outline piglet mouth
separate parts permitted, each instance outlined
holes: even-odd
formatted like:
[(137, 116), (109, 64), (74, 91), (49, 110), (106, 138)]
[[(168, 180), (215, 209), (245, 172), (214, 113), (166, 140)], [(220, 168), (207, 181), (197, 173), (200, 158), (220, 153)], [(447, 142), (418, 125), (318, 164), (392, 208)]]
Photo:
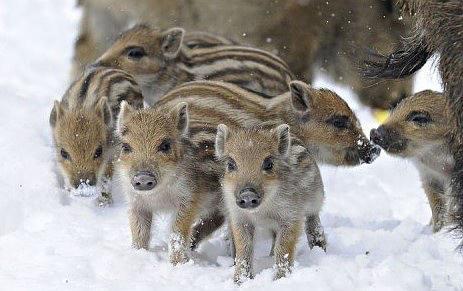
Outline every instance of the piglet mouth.
[(358, 149), (354, 148), (350, 148), (345, 152), (344, 161), (344, 165), (349, 166), (353, 166), (357, 165), (361, 163), (361, 159), (360, 158)]
[(381, 137), (376, 137), (372, 138), (372, 142), (378, 147), (378, 146), (382, 148), (387, 152), (393, 154), (402, 152), (406, 149), (407, 145), (407, 140), (400, 139), (393, 142), (391, 142)]
[(379, 146), (369, 142), (368, 140), (360, 140), (357, 142), (357, 146), (347, 149), (345, 156), (345, 161), (347, 165), (371, 164), (378, 158), (381, 152), (381, 148)]
[(388, 153), (397, 154), (402, 152), (406, 149), (407, 145), (407, 141), (405, 140), (398, 140), (393, 143), (387, 144), (387, 145), (383, 147)]
[(401, 135), (396, 131), (388, 129), (381, 125), (378, 129), (372, 129), (370, 133), (370, 139), (374, 144), (378, 145), (389, 153), (394, 154), (398, 154), (406, 150), (408, 144), (408, 140), (401, 137)]
[(381, 149), (378, 145), (374, 144), (367, 139), (363, 137), (360, 137), (357, 142), (357, 147), (359, 163), (362, 164), (367, 163), (365, 164), (370, 164), (379, 157), (380, 153), (381, 153)]
[(369, 144), (369, 146), (363, 149), (360, 149), (360, 163), (364, 163), (369, 164), (373, 163), (379, 156), (381, 152), (381, 148), (377, 145), (373, 144)]

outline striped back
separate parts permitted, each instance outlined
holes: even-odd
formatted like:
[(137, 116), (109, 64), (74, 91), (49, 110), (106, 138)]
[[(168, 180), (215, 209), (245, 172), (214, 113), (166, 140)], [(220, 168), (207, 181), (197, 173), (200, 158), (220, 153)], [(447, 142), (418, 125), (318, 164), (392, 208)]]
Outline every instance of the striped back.
[(120, 109), (120, 104), (124, 99), (132, 106), (136, 108), (143, 108), (143, 97), (140, 88), (132, 76), (123, 71), (110, 68), (96, 67), (98, 68), (91, 68), (87, 71), (69, 87), (63, 97), (63, 104), (70, 109), (85, 108), (92, 109), (102, 97), (107, 97), (114, 117)]
[(230, 127), (243, 128), (261, 126), (266, 123), (270, 126), (283, 122), (278, 116), (266, 110), (266, 102), (260, 97), (232, 84), (214, 81), (196, 81), (183, 84), (172, 90), (154, 105), (156, 110), (167, 111), (171, 110), (174, 106), (180, 102), (186, 102), (189, 104), (190, 134), (191, 141), (195, 144), (199, 145), (213, 154), (214, 148), (213, 144), (215, 137), (217, 125), (223, 123)]
[(282, 94), (288, 90), (288, 83), (294, 78), (287, 64), (280, 58), (268, 52), (259, 49), (233, 44), (218, 44), (212, 45), (212, 41), (207, 42), (203, 40), (203, 45), (198, 44), (192, 47), (187, 45), (182, 49), (182, 53), (177, 64), (194, 79), (192, 80), (199, 80), (222, 81), (232, 83), (251, 92), (258, 94), (262, 97), (269, 98)]
[(238, 45), (238, 43), (232, 40), (211, 33), (200, 31), (193, 31), (185, 34), (183, 41), (184, 48), (189, 49), (204, 48), (225, 45)]

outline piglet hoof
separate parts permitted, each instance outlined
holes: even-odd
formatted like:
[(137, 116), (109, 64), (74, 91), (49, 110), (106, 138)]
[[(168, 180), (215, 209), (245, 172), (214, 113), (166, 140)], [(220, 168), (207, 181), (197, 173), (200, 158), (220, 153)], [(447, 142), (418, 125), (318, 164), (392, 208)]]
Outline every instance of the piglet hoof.
[(279, 263), (284, 265), (277, 265), (275, 268), (276, 270), (273, 280), (276, 280), (289, 276), (290, 272), (291, 274), (291, 269), (289, 265), (289, 262), (284, 263), (286, 264), (281, 263)]
[(431, 219), (430, 225), (431, 225), (433, 233), (437, 233), (438, 232), (442, 229), (444, 225), (444, 221), (441, 219)]
[(246, 281), (252, 279), (253, 277), (250, 264), (241, 260), (235, 260), (235, 265), (234, 282), (235, 284), (240, 285)]
[(132, 243), (132, 248), (137, 249), (135, 250), (143, 249), (148, 250), (148, 243), (144, 242), (146, 241), (138, 240), (133, 240)]
[(234, 278), (234, 282), (236, 285), (240, 285), (247, 281), (251, 279), (253, 279), (253, 277), (250, 273), (236, 272), (235, 271)]
[(289, 274), (289, 272), (281, 271), (280, 270), (276, 272), (273, 278), (273, 280), (278, 280), (282, 278), (287, 277)]
[(178, 250), (170, 253), (170, 255), (169, 260), (171, 264), (175, 266), (187, 263), (189, 260), (189, 258), (187, 252)]
[(317, 228), (315, 232), (307, 235), (308, 245), (309, 243), (309, 248), (312, 249), (316, 246), (320, 248), (325, 252), (326, 252), (327, 244), (327, 242), (323, 229), (321, 229)]
[(99, 198), (98, 199), (98, 206), (101, 207), (107, 207), (111, 205), (113, 201), (112, 202), (112, 197), (110, 193), (103, 192)]
[(183, 264), (189, 261), (188, 250), (188, 248), (184, 238), (181, 235), (177, 234), (172, 234), (170, 238), (169, 251), (169, 259), (172, 265), (176, 265)]

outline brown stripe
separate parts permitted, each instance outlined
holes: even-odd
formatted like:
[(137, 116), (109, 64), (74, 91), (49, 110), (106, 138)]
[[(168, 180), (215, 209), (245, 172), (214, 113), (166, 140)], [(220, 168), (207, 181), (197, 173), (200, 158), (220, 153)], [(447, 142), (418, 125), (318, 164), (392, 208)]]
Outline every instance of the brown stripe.
[[(249, 103), (256, 107), (262, 108), (266, 106), (256, 99), (254, 101), (250, 98), (244, 98), (242, 94), (246, 94), (246, 90), (238, 87), (233, 88), (232, 85), (227, 85), (227, 83), (214, 81), (192, 81), (194, 82), (189, 82), (178, 86), (177, 89), (172, 90), (171, 93), (176, 93), (174, 92), (186, 88), (191, 88), (192, 92), (193, 90), (209, 92), (217, 94), (221, 97), (223, 97), (225, 92), (226, 92), (233, 97), (233, 100)], [(233, 101), (227, 98), (226, 101)], [(216, 89), (218, 91), (212, 91)]]
[(99, 81), (96, 92), (98, 92), (98, 96), (96, 97), (100, 98), (104, 96), (110, 98), (109, 91), (110, 87), (109, 89), (110, 77), (111, 77), (116, 74), (120, 74), (122, 72), (121, 71), (109, 68), (99, 68), (98, 71), (99, 71), (98, 80)]
[(106, 86), (106, 95), (109, 99), (112, 95), (112, 91), (115, 84), (121, 83), (127, 81), (132, 85), (130, 86), (129, 86), (129, 90), (133, 88), (132, 86), (137, 86), (137, 84), (132, 80), (128, 78), (128, 76), (121, 75), (117, 75), (115, 76), (111, 76), (111, 79), (110, 77), (108, 83)]
[(202, 126), (200, 127), (193, 127), (195, 128), (190, 127), (189, 132), (192, 135), (196, 135), (198, 133), (205, 133), (216, 134), (217, 129), (216, 127), (212, 127)]
[(261, 50), (248, 47), (238, 46), (222, 46), (218, 47), (215, 47), (211, 49), (201, 49), (193, 50), (190, 55), (191, 58), (208, 59), (212, 58), (214, 55), (237, 56), (235, 57), (244, 56), (249, 56), (260, 57), (260, 59), (269, 59), (265, 61), (272, 65), (279, 65), (276, 67), (281, 67), (285, 69), (290, 72), (288, 65), (280, 58), (268, 52)]
[[(266, 108), (259, 104), (250, 102), (249, 100), (242, 96), (234, 96), (230, 94), (231, 91), (210, 90), (218, 88), (199, 87), (193, 88), (183, 87), (184, 90), (177, 90), (162, 98), (157, 104), (158, 106), (162, 106), (166, 104), (177, 100), (180, 101), (184, 98), (187, 97), (198, 99), (198, 103), (192, 103), (191, 110), (201, 110), (209, 112), (204, 114), (207, 118), (207, 114), (211, 114), (214, 109), (201, 107), (201, 99), (205, 98), (205, 96), (216, 99), (218, 104), (219, 103), (225, 104), (234, 110), (241, 111), (245, 111), (249, 115), (256, 119), (261, 119), (266, 117), (262, 115)], [(224, 112), (218, 112), (216, 116), (223, 116)]]
[[(281, 72), (293, 78), (291, 73), (288, 68), (279, 65), (273, 62), (251, 53), (237, 54), (230, 54), (227, 52), (218, 54), (191, 58), (185, 62), (185, 65), (192, 69), (203, 66), (215, 63), (216, 62), (224, 60), (229, 60), (229, 59), (238, 61), (242, 62), (247, 61), (252, 61), (268, 67), (273, 69), (281, 73)], [(245, 66), (250, 66), (246, 65), (242, 65)]]
[[(157, 104), (159, 106), (163, 105), (172, 101), (178, 98), (193, 97), (201, 98), (202, 95), (204, 98), (206, 94), (209, 97), (216, 98), (230, 105), (234, 105), (234, 108), (241, 109), (239, 102), (233, 102), (239, 99), (237, 92), (232, 91), (228, 90), (221, 86), (217, 86), (215, 82), (194, 81), (182, 84), (171, 91), (168, 94), (161, 98)], [(225, 96), (226, 92), (230, 95)]]
[(216, 46), (225, 45), (230, 45), (234, 44), (233, 41), (220, 37), (206, 33), (202, 32), (195, 32), (191, 33), (187, 33), (184, 38), (184, 45), (188, 47), (190, 49), (207, 48), (211, 48)]
[(218, 79), (230, 76), (239, 76), (240, 79), (256, 80), (256, 77), (250, 75), (257, 73), (259, 78), (263, 78), (271, 80), (277, 83), (281, 83), (286, 84), (286, 80), (279, 70), (274, 72), (277, 74), (273, 75), (260, 69), (257, 67), (250, 68), (245, 66), (241, 68), (229, 68), (225, 67), (212, 73), (207, 76), (208, 80)]
[[(245, 68), (239, 69), (235, 69), (225, 68), (222, 70), (216, 71), (216, 72), (207, 76), (209, 80), (214, 80), (228, 82), (234, 84), (238, 86), (261, 96), (265, 98), (270, 98), (284, 93), (288, 90), (288, 86), (282, 75), (280, 75), (280, 78), (274, 76), (266, 73), (266, 72), (256, 69), (256, 71), (251, 71)], [(263, 90), (257, 91), (253, 89), (256, 87), (251, 84), (257, 81)], [(270, 95), (262, 91), (266, 91), (275, 92)], [(254, 76), (250, 76), (250, 73), (255, 73), (258, 77)], [(270, 85), (267, 83), (271, 83)]]
[(78, 101), (79, 99), (82, 103), (85, 99), (91, 81), (94, 76), (96, 75), (97, 71), (95, 70), (96, 71), (91, 71), (85, 78), (81, 84), (81, 85), (78, 96)]

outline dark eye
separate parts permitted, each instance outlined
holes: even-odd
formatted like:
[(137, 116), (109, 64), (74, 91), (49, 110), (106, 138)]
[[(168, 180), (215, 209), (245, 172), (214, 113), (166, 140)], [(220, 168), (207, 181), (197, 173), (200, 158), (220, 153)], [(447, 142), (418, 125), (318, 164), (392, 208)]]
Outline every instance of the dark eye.
[(432, 121), (430, 117), (429, 113), (425, 112), (413, 112), (409, 114), (408, 119), (408, 120), (417, 124), (418, 125), (422, 126), (427, 124), (431, 122)]
[(227, 163), (226, 168), (227, 166), (227, 171), (232, 172), (230, 171), (235, 171), (237, 168), (236, 162), (231, 158), (230, 157), (227, 161)]
[(339, 129), (347, 129), (349, 125), (349, 120), (347, 116), (341, 116), (335, 115), (327, 120), (326, 122)]
[(132, 149), (131, 146), (127, 143), (123, 143), (122, 146), (122, 152), (126, 154), (130, 153), (131, 151), (132, 153)]
[(127, 49), (127, 56), (132, 59), (139, 59), (145, 56), (146, 56), (146, 54), (145, 50), (141, 47), (132, 47)]
[(61, 157), (65, 160), (69, 160), (70, 158), (69, 154), (68, 153), (68, 152), (63, 149), (61, 149), (60, 152)]
[(95, 151), (94, 155), (94, 159), (96, 159), (100, 158), (103, 152), (103, 150), (102, 146), (99, 146)]
[(272, 157), (269, 157), (265, 158), (262, 165), (262, 169), (265, 171), (269, 172), (273, 170), (274, 164), (273, 159)]
[(170, 152), (171, 148), (171, 142), (169, 140), (165, 140), (159, 145), (158, 150), (161, 152), (166, 153)]

